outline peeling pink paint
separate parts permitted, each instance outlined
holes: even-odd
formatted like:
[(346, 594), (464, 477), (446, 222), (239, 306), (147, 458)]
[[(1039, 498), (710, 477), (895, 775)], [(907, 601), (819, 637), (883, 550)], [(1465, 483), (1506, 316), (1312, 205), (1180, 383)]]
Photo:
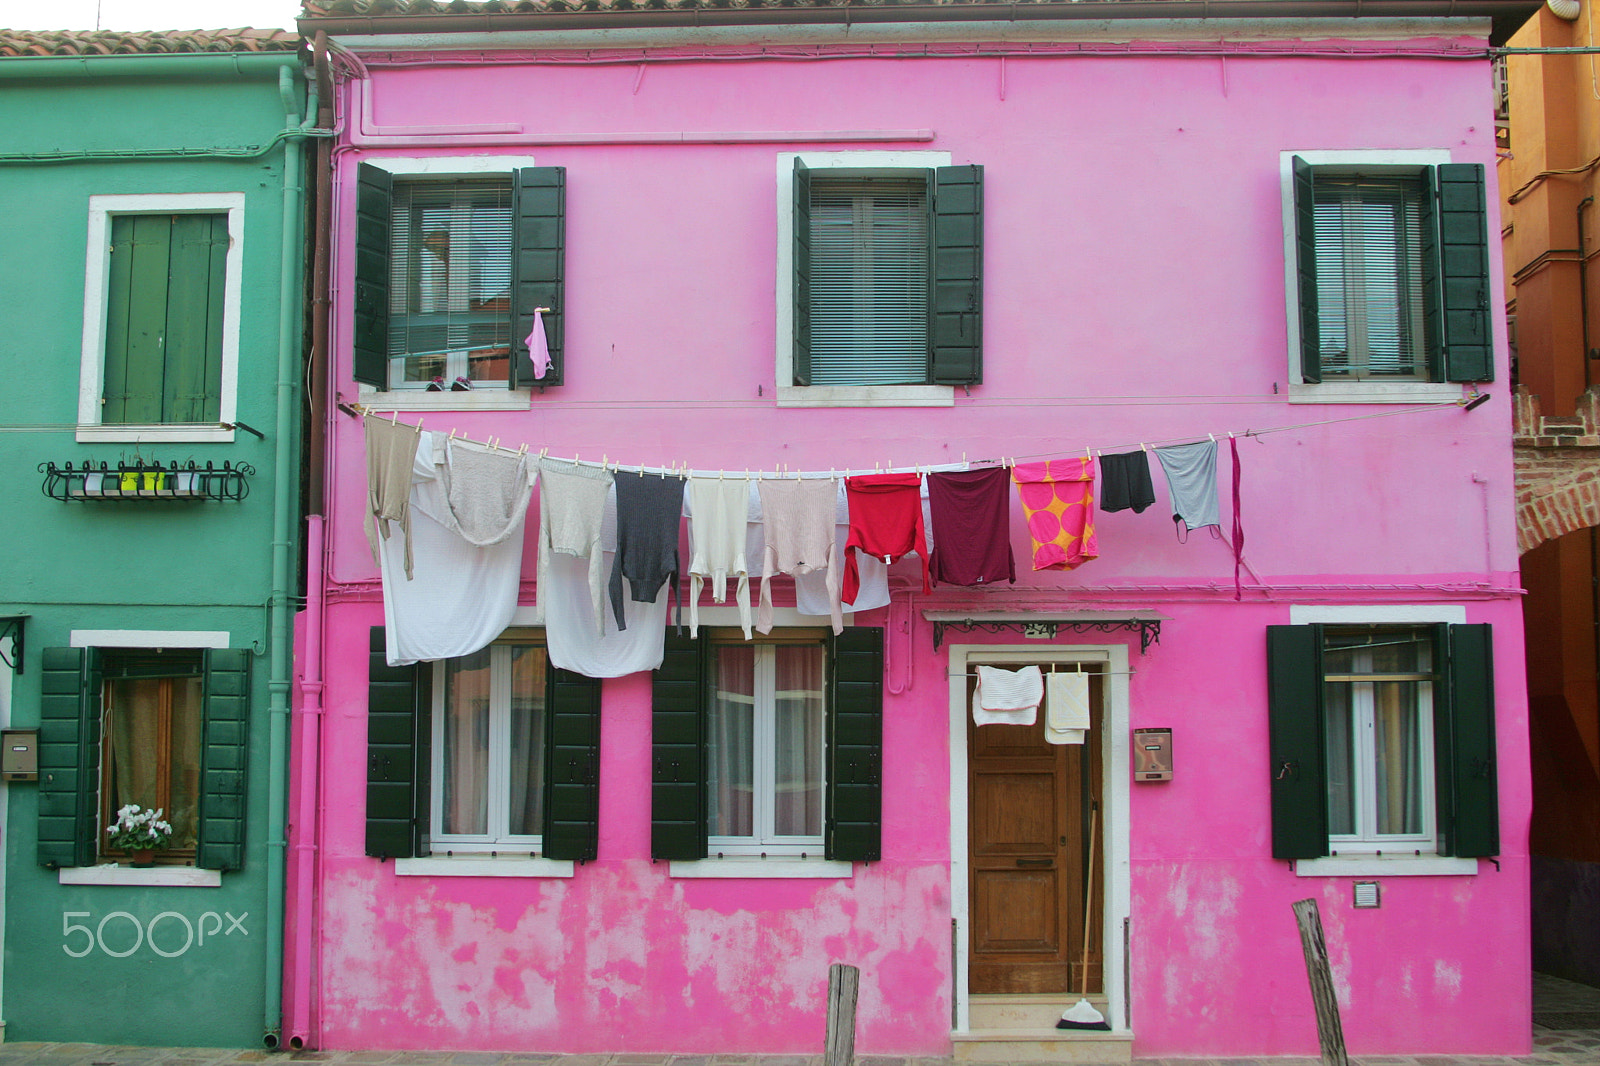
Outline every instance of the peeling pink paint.
[[(891, 630), (885, 731), (883, 860), (840, 880), (685, 880), (649, 859), (650, 681), (642, 675), (604, 683), (599, 857), (566, 879), (411, 877), (363, 854), (367, 627), (382, 623), (375, 574), (361, 529), (365, 461), (358, 422), (337, 416), (331, 444), (324, 760), (317, 1013), (322, 1047), (428, 1047), (565, 1052), (819, 1052), (830, 962), (862, 967), (858, 1049), (863, 1054), (948, 1055), (952, 999), (948, 651), (933, 649), (925, 609), (1159, 609), (1161, 642), (1132, 656), (1130, 725), (1173, 727), (1179, 766), (1170, 784), (1133, 785), (1125, 842), (1131, 886), (1130, 997), (1136, 1056), (1315, 1054), (1315, 1027), (1290, 903), (1310, 895), (1321, 904), (1352, 1053), (1528, 1051), (1527, 759), (1519, 610), (1514, 547), (1506, 387), (1485, 406), (1312, 426), (1242, 441), (1249, 562), (1276, 591), (1232, 602), (1232, 555), (1203, 531), (1181, 545), (1161, 509), (1100, 515), (1101, 558), (1070, 574), (1032, 574), (1016, 519), (1017, 586), (920, 594), (898, 579), (895, 608), (862, 620)], [(567, 384), (531, 399), (532, 412), (428, 412), (425, 426), (590, 458), (732, 469), (819, 468), (1047, 454), (1344, 419), (1373, 409), (1291, 405), (1280, 392), (1287, 366), (1278, 152), (1299, 148), (1450, 147), (1457, 161), (1494, 162), (1486, 71), (1476, 62), (1230, 59), (1225, 86), (1213, 59), (1029, 59), (1010, 64), (1001, 100), (993, 60), (971, 58), (659, 63), (638, 86), (631, 66), (372, 67), (373, 121), (388, 126), (507, 121), (581, 131), (934, 128), (933, 142), (887, 147), (938, 150), (986, 166), (985, 381), (948, 409), (774, 409), (775, 157), (791, 143), (536, 146), (537, 163), (568, 167)], [(1469, 621), (1494, 623), (1503, 856), (1473, 877), (1385, 877), (1382, 909), (1351, 911), (1349, 878), (1301, 878), (1270, 857), (1264, 627), (1287, 622), (1289, 603), (1465, 603)], [(512, 149), (443, 148), (346, 151), (337, 166), (336, 389), (354, 396), (349, 376), (354, 161), (379, 155), (483, 155)], [(1130, 639), (1062, 634), (1055, 645)]]

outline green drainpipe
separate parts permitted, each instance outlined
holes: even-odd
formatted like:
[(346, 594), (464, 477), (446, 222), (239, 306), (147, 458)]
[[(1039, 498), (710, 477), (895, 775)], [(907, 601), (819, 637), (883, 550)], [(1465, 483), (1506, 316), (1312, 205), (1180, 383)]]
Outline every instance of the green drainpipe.
[[(300, 295), (295, 268), (299, 261), (304, 196), (300, 149), (304, 137), (313, 128), (319, 98), (314, 82), (308, 86), (308, 108), (295, 134), (286, 140), (283, 181), (283, 201), (279, 299), (280, 303), (270, 613), (269, 737), (267, 855), (264, 1044), (271, 1049), (280, 1046), (282, 1022), (283, 925), (286, 867), (286, 789), (291, 663), (290, 563), (298, 465), (294, 459), (299, 438), (293, 429), (300, 373), (298, 331)], [(279, 88), (286, 112), (285, 128), (296, 128), (295, 67), (285, 63), (279, 67)]]

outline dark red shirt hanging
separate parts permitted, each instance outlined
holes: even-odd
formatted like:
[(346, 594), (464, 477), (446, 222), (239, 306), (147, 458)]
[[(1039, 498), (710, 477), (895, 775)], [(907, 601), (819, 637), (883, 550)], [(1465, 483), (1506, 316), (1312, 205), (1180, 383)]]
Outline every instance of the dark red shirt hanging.
[(890, 473), (846, 478), (849, 519), (849, 532), (846, 544), (844, 577), (841, 592), (843, 603), (853, 603), (859, 590), (858, 561), (851, 548), (859, 548), (868, 554), (891, 562), (915, 550), (922, 562), (924, 592), (930, 592), (926, 538), (920, 495), (921, 475), (916, 473)]
[(1015, 582), (1015, 565), (1010, 539), (1010, 478), (1005, 467), (928, 474), (928, 487), (934, 546), (930, 562), (932, 582), (967, 586), (1004, 581)]

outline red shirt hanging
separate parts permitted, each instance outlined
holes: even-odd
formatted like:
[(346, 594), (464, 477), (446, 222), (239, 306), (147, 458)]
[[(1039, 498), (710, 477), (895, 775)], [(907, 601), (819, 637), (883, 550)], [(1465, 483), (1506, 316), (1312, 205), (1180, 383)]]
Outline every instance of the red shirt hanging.
[(922, 477), (916, 473), (889, 473), (846, 478), (849, 519), (842, 597), (844, 603), (853, 602), (859, 589), (858, 561), (851, 548), (859, 548), (868, 554), (890, 562), (914, 551), (921, 560), (925, 593), (930, 591), (926, 538), (920, 492)]

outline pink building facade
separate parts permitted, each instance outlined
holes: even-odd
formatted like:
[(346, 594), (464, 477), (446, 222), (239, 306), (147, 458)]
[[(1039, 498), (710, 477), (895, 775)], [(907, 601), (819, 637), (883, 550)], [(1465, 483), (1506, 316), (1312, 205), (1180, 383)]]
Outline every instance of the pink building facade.
[[(1504, 332), (1488, 60), (1493, 21), (1530, 7), (1502, 2), (1451, 19), (1287, 18), (1229, 20), (1051, 17), (922, 21), (886, 8), (725, 11), (714, 28), (624, 11), (362, 17), (346, 4), (310, 9), (301, 32), (328, 32), (339, 135), (332, 157), (325, 489), (313, 516), (293, 749), (285, 1037), (295, 1046), (708, 1053), (818, 1053), (832, 962), (860, 967), (856, 1046), (861, 1054), (1064, 1057), (1054, 1038), (1133, 1056), (1314, 1054), (1318, 1039), (1291, 902), (1318, 901), (1351, 1052), (1525, 1054), (1530, 1041), (1526, 830), (1530, 804)], [(662, 666), (593, 681), (557, 666), (541, 609), (538, 489), (526, 517), (516, 609), (488, 649), (414, 665), (387, 665), (395, 623), (362, 526), (368, 497), (362, 411), (540, 459), (715, 478), (923, 473), (1039, 463), (1092, 473), (1094, 555), (1071, 570), (1034, 570), (1031, 529), (1014, 489), (1006, 495), (1017, 580), (924, 586), (917, 556), (887, 567), (887, 604), (847, 614), (839, 636), (777, 577), (772, 635), (745, 641), (735, 607), (700, 593), (700, 637), (668, 637)], [(972, 725), (973, 678), (986, 665), (1066, 675), (1032, 725)], [(1107, 455), (1149, 464), (1155, 501), (1144, 511), (1105, 509)], [(1194, 503), (1174, 500), (1156, 449), (1217, 442)], [(1046, 726), (1076, 693), (1092, 722), (1083, 744), (1048, 744)], [(1062, 1032), (1054, 1020), (1086, 997), (1110, 1032)], [(1211, 498), (1219, 521), (1182, 534), (1171, 515)], [(525, 341), (538, 321), (553, 363), (535, 379)]]

